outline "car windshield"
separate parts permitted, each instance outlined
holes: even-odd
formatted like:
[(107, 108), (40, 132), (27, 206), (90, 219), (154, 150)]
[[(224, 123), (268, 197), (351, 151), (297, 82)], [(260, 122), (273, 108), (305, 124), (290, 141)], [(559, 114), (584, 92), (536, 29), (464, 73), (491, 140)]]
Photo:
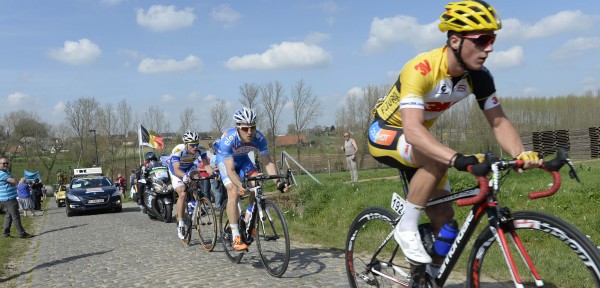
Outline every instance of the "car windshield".
[(77, 189), (78, 188), (97, 188), (107, 186), (112, 186), (111, 182), (110, 181), (107, 177), (98, 177), (94, 178), (80, 178), (73, 180), (72, 185), (71, 183), (71, 188)]

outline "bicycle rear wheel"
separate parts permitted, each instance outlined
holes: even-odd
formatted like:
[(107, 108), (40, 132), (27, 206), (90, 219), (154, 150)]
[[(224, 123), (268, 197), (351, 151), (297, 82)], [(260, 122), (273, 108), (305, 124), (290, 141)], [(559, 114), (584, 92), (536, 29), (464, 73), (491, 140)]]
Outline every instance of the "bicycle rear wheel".
[(288, 229), (282, 210), (272, 201), (265, 198), (263, 209), (264, 222), (258, 218), (258, 234), (256, 238), (260, 257), (265, 268), (270, 275), (279, 278), (284, 274), (288, 266), (290, 257), (290, 242)]
[(407, 287), (410, 280), (408, 277), (410, 273), (410, 263), (407, 261), (397, 243), (393, 238), (393, 231), (397, 222), (398, 215), (392, 211), (381, 207), (369, 207), (365, 209), (356, 217), (351, 226), (347, 238), (345, 248), (345, 254), (346, 270), (350, 287), (397, 287), (400, 285)]
[(187, 205), (186, 203), (186, 208), (184, 214), (184, 223), (186, 227), (184, 234), (184, 238), (182, 240), (183, 243), (187, 245), (189, 245), (189, 241), (190, 243), (192, 232), (191, 234), (192, 228), (192, 222), (190, 213), (187, 210)]
[(210, 251), (214, 249), (216, 243), (217, 237), (217, 224), (215, 211), (212, 204), (210, 200), (204, 197), (203, 197), (198, 201), (198, 206), (196, 218), (196, 227), (200, 241), (200, 243), (205, 250)]
[(243, 257), (243, 253), (237, 252), (233, 249), (232, 244), (233, 239), (230, 226), (229, 225), (230, 223), (228, 218), (226, 209), (227, 205), (227, 200), (225, 200), (222, 207), (219, 218), (219, 227), (218, 227), (222, 245), (226, 255), (229, 260), (234, 263), (239, 263)]
[[(505, 233), (509, 249), (518, 271), (519, 276), (523, 282), (524, 287), (539, 287), (543, 280), (543, 287), (600, 287), (600, 256), (598, 248), (582, 233), (570, 224), (552, 215), (533, 211), (521, 211), (512, 214), (514, 220), (515, 232), (525, 248), (541, 278), (536, 282), (516, 248), (515, 242), (510, 240), (510, 233)], [(495, 245), (496, 239), (490, 229), (484, 229), (476, 241), (471, 252), (467, 269), (467, 284), (471, 287), (503, 287), (502, 285), (513, 287), (514, 282), (506, 261), (500, 259), (505, 259), (499, 245)]]

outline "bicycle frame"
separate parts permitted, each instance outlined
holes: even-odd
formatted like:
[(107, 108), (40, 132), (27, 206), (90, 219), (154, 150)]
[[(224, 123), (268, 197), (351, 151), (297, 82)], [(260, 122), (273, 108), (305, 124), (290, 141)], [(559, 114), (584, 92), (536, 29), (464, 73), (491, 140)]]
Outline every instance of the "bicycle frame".
[[(511, 213), (508, 207), (499, 207), (496, 195), (500, 192), (500, 185), (501, 171), (517, 167), (522, 167), (523, 162), (519, 160), (503, 160), (495, 161), (490, 166), (491, 156), (486, 156), (486, 165), (491, 168), (492, 175), (489, 180), (486, 176), (490, 169), (476, 170), (486, 166), (481, 164), (469, 167), (469, 171), (478, 178), (479, 185), (475, 187), (431, 200), (425, 205), (428, 207), (450, 202), (456, 201), (459, 206), (473, 205), (462, 225), (456, 238), (444, 260), (437, 275), (433, 280), (440, 288), (444, 285), (482, 218), (487, 215), (488, 220), (487, 229), (491, 229), (496, 241), (499, 245), (516, 287), (522, 284), (513, 256), (509, 250), (505, 232), (509, 232), (509, 236), (515, 245), (519, 254), (523, 259), (532, 276), (538, 284), (542, 284), (540, 276), (518, 235), (514, 230)], [(534, 199), (549, 196), (555, 193), (560, 188), (561, 180), (558, 171), (563, 164), (557, 164), (555, 160), (540, 167), (553, 175), (553, 184), (548, 190), (530, 193), (529, 198)], [(393, 237), (394, 230), (386, 238), (370, 261), (369, 266), (377, 265), (376, 258), (383, 248)], [(398, 222), (402, 213), (403, 205), (392, 199), (392, 207), (400, 214), (394, 222)], [(570, 160), (560, 159), (571, 167), (572, 177), (577, 178)], [(389, 276), (378, 273), (382, 276), (403, 285), (402, 279), (393, 279)], [(389, 264), (396, 256), (398, 245), (391, 258)], [(407, 184), (405, 180), (403, 189), (407, 190)], [(399, 272), (399, 268), (392, 267)]]

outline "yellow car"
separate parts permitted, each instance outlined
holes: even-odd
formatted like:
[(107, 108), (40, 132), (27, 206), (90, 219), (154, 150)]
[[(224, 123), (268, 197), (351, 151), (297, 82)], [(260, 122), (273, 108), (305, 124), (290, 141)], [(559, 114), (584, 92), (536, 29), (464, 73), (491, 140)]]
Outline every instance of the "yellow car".
[(59, 187), (56, 193), (55, 194), (55, 198), (57, 206), (60, 207), (64, 206), (65, 204), (66, 193), (67, 189), (65, 185), (59, 185)]

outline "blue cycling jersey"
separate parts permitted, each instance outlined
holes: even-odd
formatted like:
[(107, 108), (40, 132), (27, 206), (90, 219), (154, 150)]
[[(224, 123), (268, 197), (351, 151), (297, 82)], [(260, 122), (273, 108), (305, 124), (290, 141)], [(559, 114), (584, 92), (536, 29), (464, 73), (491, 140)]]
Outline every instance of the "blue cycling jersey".
[(255, 149), (258, 149), (260, 155), (268, 155), (269, 153), (266, 137), (259, 131), (255, 131), (253, 140), (247, 143), (243, 143), (238, 134), (236, 128), (229, 128), (213, 146), (219, 158), (223, 159), (231, 157), (234, 157), (234, 162), (237, 157), (245, 156)]
[(175, 146), (172, 152), (168, 166), (170, 171), (170, 172), (174, 174), (173, 163), (178, 162), (180, 163), (180, 169), (186, 173), (197, 165), (193, 164), (195, 160), (201, 161), (203, 159), (207, 159), (207, 154), (205, 150), (198, 148), (195, 153), (189, 153), (185, 148), (185, 144), (180, 144)]

